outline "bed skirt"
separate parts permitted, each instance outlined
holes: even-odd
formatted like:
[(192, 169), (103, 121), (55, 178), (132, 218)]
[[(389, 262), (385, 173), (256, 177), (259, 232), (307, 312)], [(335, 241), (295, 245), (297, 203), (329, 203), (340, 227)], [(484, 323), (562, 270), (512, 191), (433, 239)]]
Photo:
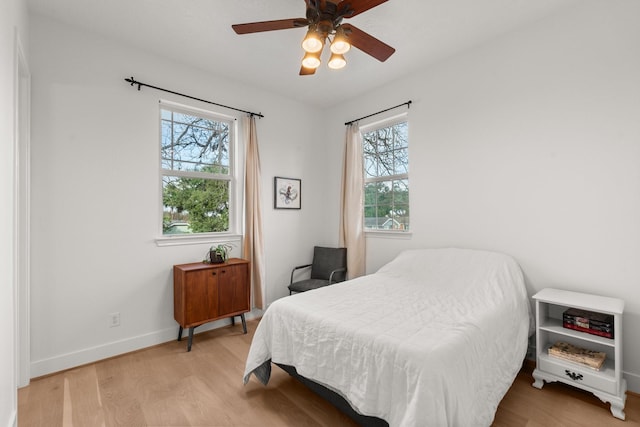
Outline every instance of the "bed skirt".
[(357, 423), (363, 427), (389, 427), (389, 425), (385, 420), (375, 417), (363, 415), (355, 411), (349, 403), (342, 396), (326, 387), (298, 374), (295, 367), (276, 363), (276, 365), (295, 378), (308, 388), (330, 403)]

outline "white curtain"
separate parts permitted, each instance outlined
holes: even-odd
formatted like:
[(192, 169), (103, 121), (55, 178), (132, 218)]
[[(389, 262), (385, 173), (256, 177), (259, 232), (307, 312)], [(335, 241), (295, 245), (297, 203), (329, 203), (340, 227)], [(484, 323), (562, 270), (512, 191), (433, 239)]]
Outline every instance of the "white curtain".
[(242, 120), (242, 125), (246, 143), (245, 190), (245, 232), (243, 246), (243, 258), (250, 261), (250, 275), (254, 307), (262, 309), (266, 308), (264, 286), (264, 253), (262, 224), (261, 189), (261, 177), (259, 153), (256, 129), (255, 116), (251, 115)]
[(365, 274), (365, 241), (363, 219), (363, 169), (362, 140), (358, 122), (347, 125), (346, 133), (344, 163), (342, 180), (341, 203), (341, 211), (339, 237), (339, 246), (347, 248), (347, 263), (348, 277), (352, 279)]

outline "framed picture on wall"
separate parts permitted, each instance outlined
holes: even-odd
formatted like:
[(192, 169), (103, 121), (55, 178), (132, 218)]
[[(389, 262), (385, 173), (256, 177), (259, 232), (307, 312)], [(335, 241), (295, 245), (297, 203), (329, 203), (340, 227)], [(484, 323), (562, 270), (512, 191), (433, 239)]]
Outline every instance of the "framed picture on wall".
[(278, 177), (274, 177), (274, 209), (301, 209), (301, 179)]

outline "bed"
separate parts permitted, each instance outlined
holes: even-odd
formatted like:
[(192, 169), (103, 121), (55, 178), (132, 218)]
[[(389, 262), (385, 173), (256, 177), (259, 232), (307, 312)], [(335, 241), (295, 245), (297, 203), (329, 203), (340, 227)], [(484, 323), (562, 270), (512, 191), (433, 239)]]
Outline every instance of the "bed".
[(246, 385), (252, 374), (264, 384), (268, 383), (272, 363), (293, 368), (301, 376), (341, 396), (355, 411), (370, 420), (381, 419), (391, 426), (490, 426), (498, 405), (520, 369), (527, 350), (530, 318), (530, 308), (521, 270), (513, 258), (499, 253), (465, 249), (447, 248), (407, 250), (373, 274), (326, 287), (277, 300), (267, 309), (256, 330), (248, 355), (243, 379)]

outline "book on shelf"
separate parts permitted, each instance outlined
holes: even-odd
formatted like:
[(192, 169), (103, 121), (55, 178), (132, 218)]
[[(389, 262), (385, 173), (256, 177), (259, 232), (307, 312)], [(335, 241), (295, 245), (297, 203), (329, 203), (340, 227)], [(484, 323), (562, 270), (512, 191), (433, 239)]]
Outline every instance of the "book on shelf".
[(572, 308), (569, 308), (563, 312), (563, 327), (591, 334), (614, 339), (614, 316), (603, 313), (594, 312)]
[(572, 322), (564, 321), (563, 323), (563, 327), (566, 328), (588, 333), (594, 335), (600, 336), (608, 338), (614, 338), (613, 332), (611, 329), (594, 327), (589, 328), (581, 326)]
[(564, 342), (559, 341), (549, 347), (548, 351), (549, 355), (558, 358), (581, 364), (595, 370), (600, 370), (604, 363), (606, 358), (606, 353), (583, 348)]

